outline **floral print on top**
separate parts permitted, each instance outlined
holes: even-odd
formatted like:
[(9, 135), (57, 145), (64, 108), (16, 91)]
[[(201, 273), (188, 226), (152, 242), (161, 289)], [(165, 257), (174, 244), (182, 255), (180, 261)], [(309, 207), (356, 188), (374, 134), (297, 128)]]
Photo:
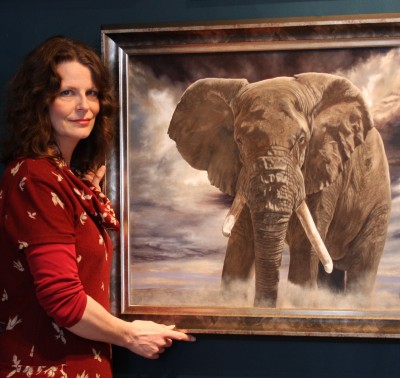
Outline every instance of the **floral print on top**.
[(118, 229), (119, 225), (109, 201), (107, 197), (89, 183), (76, 176), (63, 162), (52, 159), (23, 159), (11, 163), (4, 172), (0, 187), (0, 268), (0, 377), (63, 377), (108, 378), (112, 377), (111, 364), (111, 345), (84, 339), (57, 325), (53, 319), (47, 315), (36, 299), (33, 281), (25, 256), (24, 250), (29, 247), (46, 244), (74, 244), (79, 277), (86, 293), (109, 311), (109, 291), (112, 245), (106, 229)]

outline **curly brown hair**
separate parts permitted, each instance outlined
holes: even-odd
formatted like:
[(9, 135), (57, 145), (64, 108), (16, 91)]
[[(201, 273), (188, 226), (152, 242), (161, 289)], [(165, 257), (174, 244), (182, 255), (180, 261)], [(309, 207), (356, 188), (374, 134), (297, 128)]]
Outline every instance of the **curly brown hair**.
[(59, 63), (75, 61), (89, 68), (94, 82), (99, 92), (100, 110), (96, 118), (94, 128), (88, 138), (80, 140), (74, 151), (71, 161), (71, 168), (78, 169), (81, 173), (96, 169), (103, 163), (111, 145), (113, 137), (113, 129), (112, 125), (116, 108), (116, 103), (114, 97), (114, 90), (109, 73), (96, 51), (83, 43), (60, 36), (55, 36), (45, 41), (26, 56), (21, 66), (9, 83), (6, 113), (6, 118), (9, 128), (9, 137), (6, 142), (3, 151), (2, 162), (7, 163), (15, 159), (27, 157), (40, 158), (53, 156), (58, 152), (53, 152), (49, 147), (56, 145), (53, 135), (53, 129), (49, 118), (48, 106), (54, 101), (61, 84), (61, 79), (56, 70)]

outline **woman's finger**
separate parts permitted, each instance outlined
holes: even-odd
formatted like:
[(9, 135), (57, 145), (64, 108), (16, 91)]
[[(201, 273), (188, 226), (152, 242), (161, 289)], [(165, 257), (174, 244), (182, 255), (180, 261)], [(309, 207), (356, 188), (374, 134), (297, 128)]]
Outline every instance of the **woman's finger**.
[(102, 166), (98, 168), (98, 169), (94, 174), (92, 181), (92, 184), (97, 187), (100, 188), (100, 183), (104, 176), (106, 171), (106, 167), (103, 165)]

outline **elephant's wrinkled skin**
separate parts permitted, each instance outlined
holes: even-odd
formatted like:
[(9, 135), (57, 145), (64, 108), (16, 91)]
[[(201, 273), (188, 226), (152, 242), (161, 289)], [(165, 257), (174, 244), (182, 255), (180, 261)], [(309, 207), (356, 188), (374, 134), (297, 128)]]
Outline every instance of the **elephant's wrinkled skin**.
[[(386, 237), (391, 202), (388, 166), (383, 144), (379, 134), (373, 126), (367, 107), (358, 89), (347, 80), (333, 75), (314, 73), (306, 73), (291, 77), (280, 77), (249, 84), (245, 79), (203, 79), (194, 83), (185, 91), (173, 115), (168, 132), (184, 159), (194, 168), (207, 171), (210, 182), (224, 192), (236, 198), (223, 227), (223, 232), (229, 237), (222, 277), (224, 289), (235, 279), (245, 280), (252, 276), (255, 265), (255, 306), (275, 306), (283, 246), (286, 239), (290, 250), (289, 281), (304, 286), (314, 286), (319, 282), (338, 290), (355, 290), (367, 293), (372, 291)], [(317, 229), (333, 260), (333, 272), (329, 275), (322, 270), (316, 253), (304, 231), (295, 212), (305, 199), (307, 204)], [(331, 261), (328, 254), (325, 270), (330, 271)]]

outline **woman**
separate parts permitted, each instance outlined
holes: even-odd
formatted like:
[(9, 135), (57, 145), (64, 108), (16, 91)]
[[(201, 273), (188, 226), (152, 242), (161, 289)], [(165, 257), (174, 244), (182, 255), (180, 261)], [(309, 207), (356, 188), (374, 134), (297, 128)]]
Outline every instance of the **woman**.
[(61, 37), (55, 37), (46, 41), (28, 55), (10, 84), (7, 119), (12, 131), (4, 150), (3, 162), (7, 164), (0, 187), (0, 214), (1, 220), (0, 243), (0, 377), (27, 377), (31, 376), (62, 377), (112, 377), (111, 366), (110, 344), (126, 347), (133, 352), (148, 358), (156, 358), (175, 340), (194, 341), (193, 337), (168, 326), (145, 321), (126, 322), (109, 314), (109, 283), (112, 246), (106, 229), (118, 229), (119, 225), (109, 201), (100, 190), (100, 183), (105, 173), (103, 162), (112, 138), (111, 123), (115, 108), (110, 80), (107, 71), (94, 51), (81, 43)]

